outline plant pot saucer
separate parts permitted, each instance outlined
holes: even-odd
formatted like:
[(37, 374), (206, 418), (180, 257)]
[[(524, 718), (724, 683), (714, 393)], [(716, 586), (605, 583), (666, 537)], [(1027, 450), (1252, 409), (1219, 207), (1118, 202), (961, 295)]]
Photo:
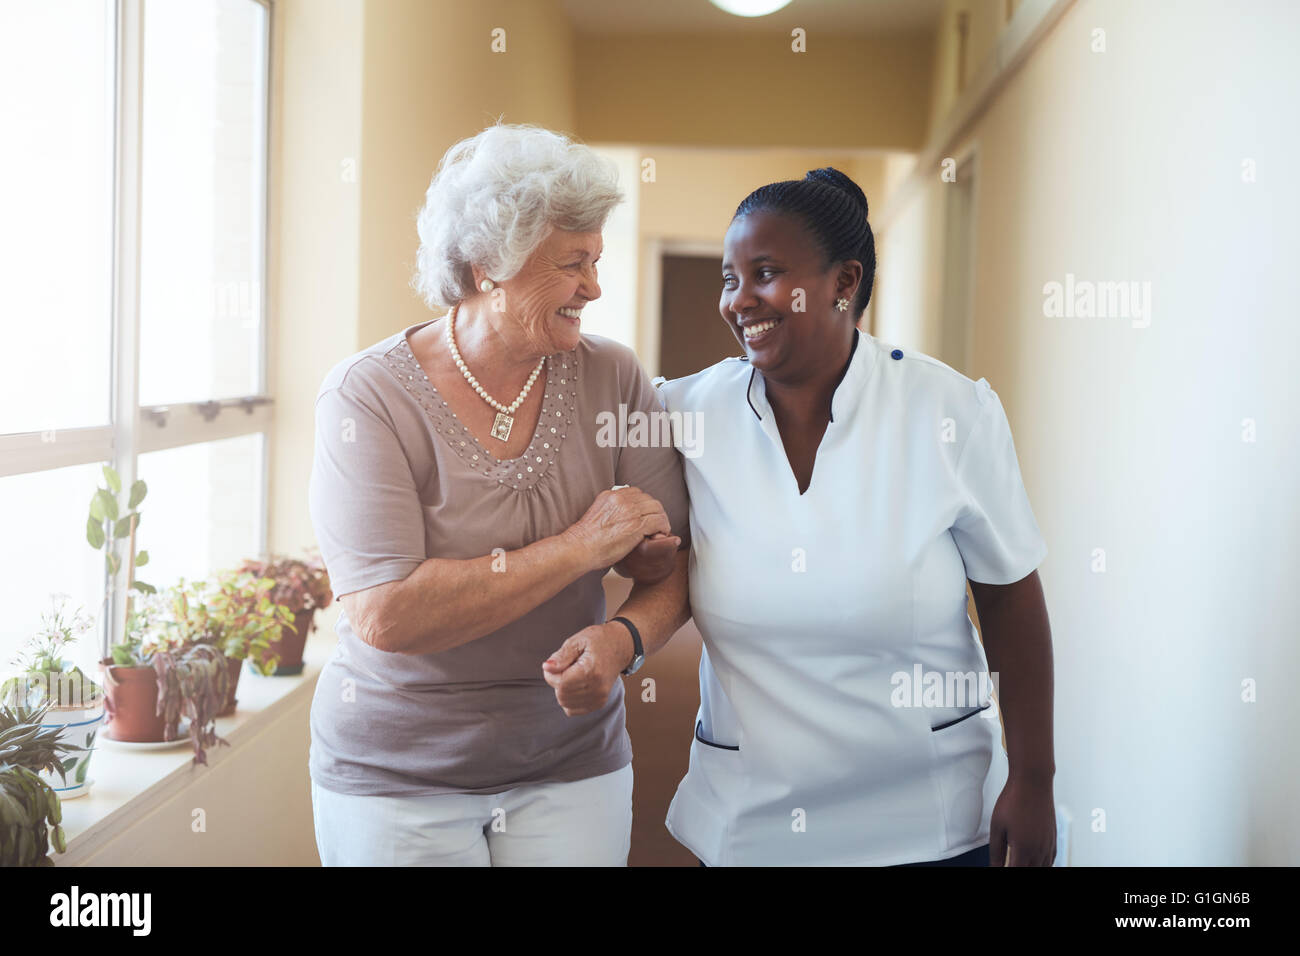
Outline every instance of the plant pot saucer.
[(84, 783), (63, 789), (56, 787), (53, 788), (60, 801), (65, 802), (69, 800), (87, 795), (95, 781), (91, 778), (85, 781)]
[(189, 746), (191, 742), (188, 734), (189, 722), (183, 720), (178, 728), (178, 735), (175, 740), (165, 741), (138, 742), (117, 740), (109, 736), (104, 732), (97, 737), (96, 744), (102, 742), (114, 749), (141, 751), (166, 750), (184, 746)]

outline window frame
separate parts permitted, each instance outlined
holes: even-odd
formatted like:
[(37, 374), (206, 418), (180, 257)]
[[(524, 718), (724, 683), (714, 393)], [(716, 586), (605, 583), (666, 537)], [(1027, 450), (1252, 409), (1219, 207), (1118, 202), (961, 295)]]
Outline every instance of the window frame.
[[(257, 392), (229, 399), (140, 407), (139, 374), (144, 18), (148, 0), (113, 0), (113, 44), (112, 266), (109, 425), (0, 435), (0, 478), (84, 464), (110, 463), (127, 487), (137, 478), (140, 454), (252, 434), (262, 434), (258, 552), (265, 552), (267, 543), (270, 448), (275, 407), (268, 383), (271, 315), (268, 298), (270, 205), (271, 201), (273, 74), (271, 59), (276, 18), (274, 0), (242, 0), (265, 8), (265, 19), (260, 58), (264, 97), (260, 142), (263, 157), (260, 196), (255, 197), (261, 215), (254, 236), (261, 265)], [(110, 645), (123, 639), (126, 576), (122, 574), (112, 594), (100, 630), (100, 657), (108, 656)]]

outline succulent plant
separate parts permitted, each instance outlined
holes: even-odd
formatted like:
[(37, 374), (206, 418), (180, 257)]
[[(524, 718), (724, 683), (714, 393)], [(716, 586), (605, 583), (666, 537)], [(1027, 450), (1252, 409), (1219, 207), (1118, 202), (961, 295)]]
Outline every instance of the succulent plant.
[(60, 728), (41, 729), (41, 723), (48, 710), (48, 704), (36, 708), (18, 707), (0, 707), (0, 866), (52, 865), (48, 856), (51, 842), (57, 852), (64, 852), (66, 845), (61, 825), (61, 804), (55, 791), (38, 776), (41, 771), (57, 772), (66, 783), (60, 756), (65, 753), (81, 751), (85, 748), (59, 741)]

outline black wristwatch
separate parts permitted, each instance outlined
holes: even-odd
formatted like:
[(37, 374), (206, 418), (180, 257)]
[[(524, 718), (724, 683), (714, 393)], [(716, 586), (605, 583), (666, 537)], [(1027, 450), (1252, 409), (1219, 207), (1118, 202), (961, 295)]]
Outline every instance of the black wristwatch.
[(619, 622), (625, 625), (631, 633), (634, 645), (634, 654), (633, 659), (629, 666), (622, 671), (622, 675), (632, 675), (641, 667), (645, 659), (643, 645), (638, 631), (635, 625), (625, 617), (619, 616), (610, 620), (614, 622)]

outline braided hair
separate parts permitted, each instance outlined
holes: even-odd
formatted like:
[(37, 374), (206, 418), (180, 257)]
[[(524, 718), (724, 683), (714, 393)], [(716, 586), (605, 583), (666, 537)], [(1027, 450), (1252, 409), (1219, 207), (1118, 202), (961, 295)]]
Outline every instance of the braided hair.
[(753, 212), (764, 211), (794, 216), (802, 220), (821, 249), (827, 268), (832, 262), (853, 259), (862, 263), (863, 276), (849, 310), (855, 322), (860, 318), (869, 301), (873, 284), (876, 261), (873, 233), (867, 221), (868, 202), (861, 188), (845, 174), (831, 167), (808, 171), (803, 180), (790, 180), (771, 183), (754, 190), (739, 204), (732, 221)]

